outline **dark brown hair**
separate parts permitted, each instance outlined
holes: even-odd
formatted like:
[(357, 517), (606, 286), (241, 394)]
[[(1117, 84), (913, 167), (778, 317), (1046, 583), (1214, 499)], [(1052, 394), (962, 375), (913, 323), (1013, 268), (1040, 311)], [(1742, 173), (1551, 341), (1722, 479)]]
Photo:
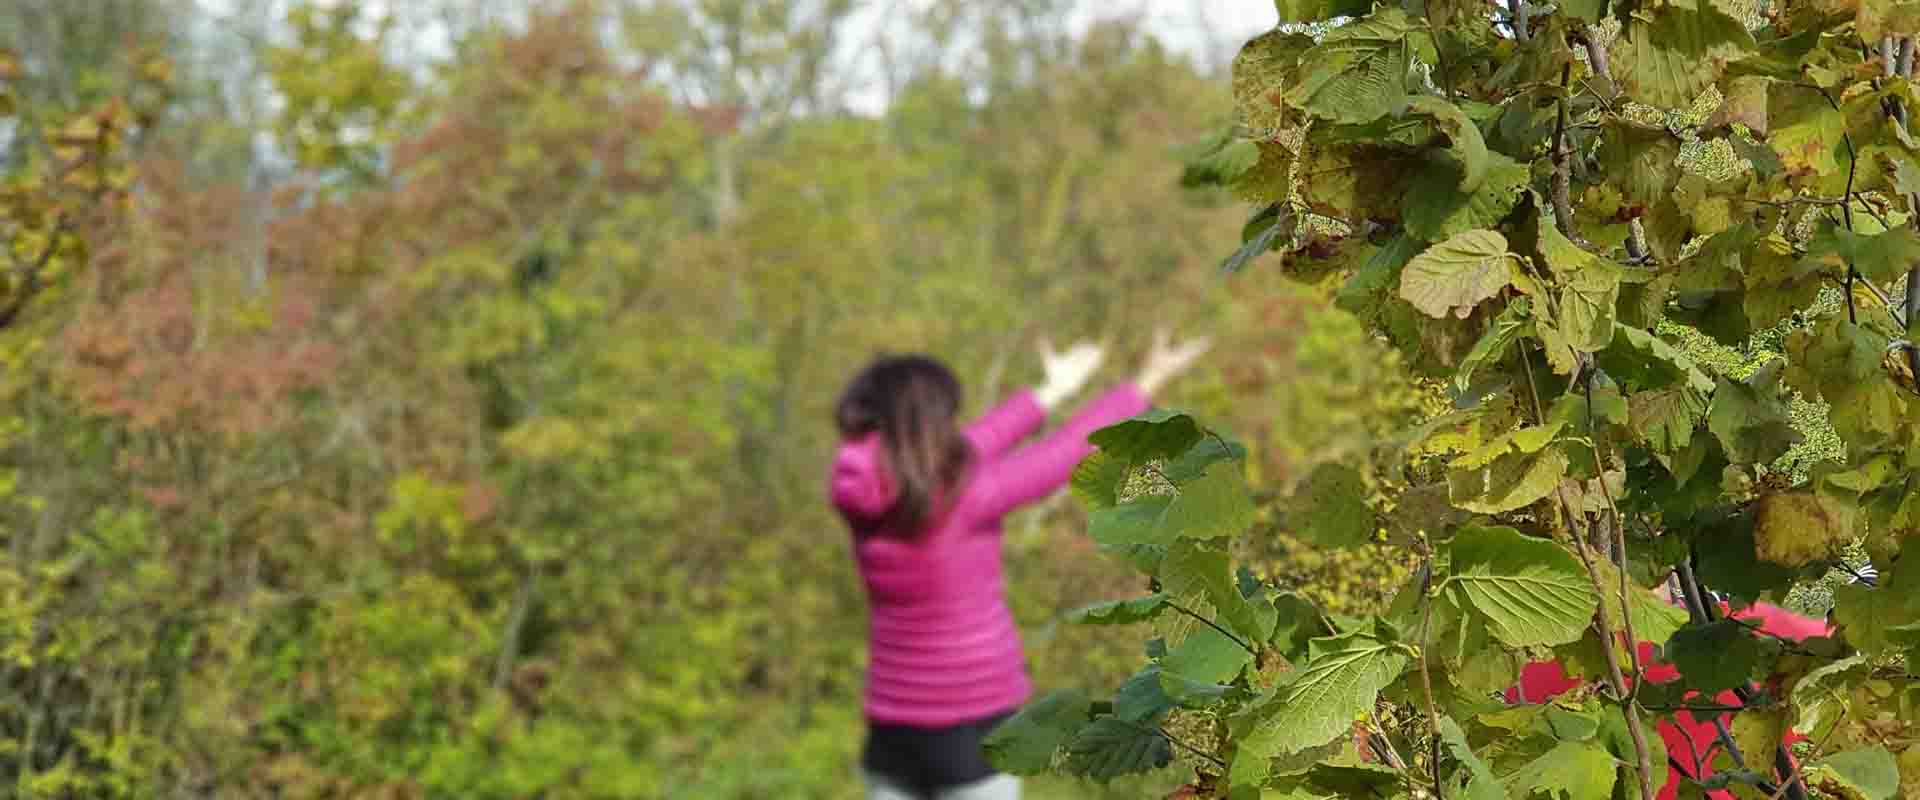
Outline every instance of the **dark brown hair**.
[(971, 453), (956, 422), (961, 400), (961, 385), (950, 369), (931, 357), (915, 355), (878, 357), (852, 380), (837, 403), (834, 419), (842, 437), (854, 437), (877, 431), (881, 435), (887, 464), (898, 489), (896, 500), (884, 519), (891, 532), (907, 537), (916, 534), (949, 489), (961, 479)]

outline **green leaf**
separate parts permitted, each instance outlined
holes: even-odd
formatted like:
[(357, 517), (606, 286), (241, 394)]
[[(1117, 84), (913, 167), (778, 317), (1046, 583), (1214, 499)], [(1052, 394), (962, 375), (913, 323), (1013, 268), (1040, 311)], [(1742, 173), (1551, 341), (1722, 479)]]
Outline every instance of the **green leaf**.
[(1120, 776), (1143, 773), (1167, 766), (1172, 760), (1171, 744), (1158, 731), (1111, 717), (1104, 717), (1084, 728), (1068, 743), (1064, 772), (1104, 782)]
[(1404, 12), (1390, 6), (1362, 19), (1328, 31), (1317, 46), (1302, 56), (1303, 78), (1286, 91), (1287, 103), (1319, 118), (1338, 123), (1365, 124), (1394, 112), (1408, 93), (1408, 82), (1413, 59), (1413, 41), (1426, 36)]
[(1073, 495), (1092, 510), (1107, 509), (1117, 505), (1119, 501), (1118, 495), (1128, 475), (1130, 466), (1126, 461), (1104, 450), (1095, 450), (1077, 464), (1071, 476), (1070, 487)]
[(1856, 655), (1821, 666), (1809, 672), (1793, 685), (1790, 698), (1798, 714), (1793, 730), (1803, 735), (1818, 739), (1826, 735), (1831, 725), (1837, 724), (1845, 719), (1854, 683), (1870, 673), (1872, 665), (1865, 654)]
[(1755, 539), (1755, 527), (1752, 515), (1737, 515), (1713, 523), (1695, 536), (1694, 541), (1700, 550), (1697, 571), (1702, 582), (1715, 590), (1746, 600), (1755, 600), (1772, 591), (1783, 598), (1788, 584), (1796, 573), (1787, 567), (1761, 559)]
[(1282, 685), (1253, 711), (1259, 723), (1239, 742), (1243, 755), (1258, 758), (1299, 751), (1326, 744), (1349, 730), (1353, 721), (1375, 704), (1380, 691), (1399, 677), (1412, 661), (1404, 647), (1382, 640), (1369, 630), (1356, 630), (1338, 636), (1313, 639), (1307, 663), (1293, 671)]
[(1776, 360), (1756, 372), (1745, 381), (1736, 383), (1722, 377), (1718, 380), (1708, 421), (1709, 428), (1722, 444), (1730, 460), (1736, 464), (1771, 464), (1803, 438), (1792, 424), (1788, 405), (1779, 387), (1781, 361)]
[(1473, 752), (1458, 724), (1448, 717), (1441, 717), (1439, 725), (1439, 734), (1449, 753), (1467, 769), (1468, 781), (1464, 796), (1465, 800), (1504, 800), (1506, 794), (1502, 785), (1489, 766)]
[(1223, 261), (1220, 268), (1224, 273), (1236, 273), (1243, 269), (1256, 258), (1274, 249), (1277, 244), (1285, 241), (1291, 234), (1294, 228), (1292, 216), (1281, 203), (1273, 203), (1253, 217), (1247, 224), (1243, 233), (1243, 245)]
[(1234, 536), (1244, 533), (1254, 521), (1255, 510), (1239, 465), (1233, 462), (1218, 462), (1206, 468), (1199, 478), (1181, 484), (1178, 493), (1168, 507), (1160, 523), (1185, 538), (1206, 539)]
[(1853, 537), (1857, 524), (1857, 508), (1848, 508), (1844, 502), (1828, 494), (1809, 491), (1792, 491), (1764, 494), (1755, 503), (1754, 535), (1759, 558), (1791, 568), (1831, 557)]
[(1666, 641), (1666, 658), (1677, 667), (1684, 685), (1711, 694), (1745, 685), (1772, 654), (1745, 625), (1730, 619), (1722, 619), (1714, 622), (1683, 627)]
[(1465, 394), (1471, 388), (1473, 375), (1487, 364), (1504, 360), (1509, 348), (1526, 330), (1532, 308), (1527, 298), (1519, 297), (1513, 300), (1491, 324), (1456, 370), (1453, 387), (1456, 394)]
[(1162, 464), (1161, 472), (1167, 480), (1177, 485), (1184, 485), (1203, 476), (1215, 463), (1244, 460), (1247, 454), (1246, 448), (1237, 442), (1215, 435), (1208, 435), (1181, 455)]
[(1462, 318), (1468, 316), (1474, 306), (1496, 294), (1510, 283), (1509, 252), (1506, 237), (1491, 230), (1476, 230), (1460, 234), (1430, 247), (1411, 260), (1401, 274), (1400, 296), (1428, 316), (1439, 318), (1453, 313)]
[(1771, 327), (1795, 312), (1810, 305), (1819, 292), (1823, 282), (1816, 268), (1793, 256), (1792, 245), (1776, 232), (1760, 238), (1747, 255), (1748, 260), (1743, 307), (1751, 328), (1758, 330)]
[(989, 763), (997, 770), (1017, 775), (1036, 775), (1050, 769), (1056, 751), (1070, 740), (1091, 718), (1091, 700), (1077, 688), (1051, 691), (999, 725), (983, 739), (982, 745)]
[(1472, 189), (1461, 188), (1472, 178), (1455, 163), (1436, 161), (1421, 167), (1408, 184), (1403, 210), (1406, 232), (1431, 242), (1442, 240), (1477, 229), (1490, 228), (1506, 218), (1517, 207), (1531, 180), (1530, 168), (1498, 152), (1485, 157), (1484, 175)]
[(1285, 89), (1297, 80), (1300, 56), (1314, 45), (1312, 37), (1299, 33), (1291, 33), (1276, 29), (1249, 40), (1237, 54), (1232, 65), (1232, 86), (1236, 109), (1244, 123), (1257, 130), (1272, 130), (1286, 127), (1291, 121), (1281, 101)]
[(1447, 479), (1451, 502), (1457, 508), (1483, 514), (1497, 514), (1524, 508), (1548, 496), (1566, 474), (1570, 463), (1565, 453), (1558, 448), (1549, 448), (1538, 452), (1513, 452), (1499, 456), (1483, 467), (1457, 468), (1448, 470)]
[(1679, 177), (1676, 163), (1681, 151), (1681, 141), (1663, 127), (1639, 123), (1624, 119), (1609, 119), (1603, 131), (1604, 135), (1596, 152), (1607, 184), (1618, 190), (1620, 199), (1624, 204), (1646, 210), (1669, 198)]
[(1407, 113), (1427, 116), (1433, 120), (1434, 126), (1450, 141), (1449, 152), (1460, 173), (1459, 191), (1471, 193), (1477, 189), (1488, 174), (1489, 160), (1486, 144), (1478, 127), (1453, 103), (1437, 97), (1421, 95), (1410, 98), (1407, 102)]
[(1146, 495), (1129, 502), (1106, 508), (1097, 508), (1089, 513), (1088, 524), (1089, 535), (1097, 542), (1107, 547), (1119, 547), (1133, 545), (1167, 545), (1177, 538), (1179, 531), (1163, 523), (1174, 498), (1167, 495)]
[(1788, 175), (1803, 179), (1842, 176), (1847, 157), (1845, 148), (1846, 122), (1844, 115), (1832, 106), (1819, 91), (1794, 85), (1789, 82), (1777, 82), (1770, 87), (1768, 115), (1772, 128), (1766, 141)]
[(1171, 546), (1161, 564), (1160, 579), (1167, 593), (1180, 599), (1202, 594), (1216, 608), (1221, 621), (1247, 641), (1265, 641), (1273, 632), (1276, 612), (1271, 604), (1253, 602), (1242, 593), (1234, 578), (1228, 554), (1221, 551), (1204, 548), (1193, 542), (1183, 541)]
[(1182, 642), (1161, 659), (1163, 687), (1170, 678), (1176, 677), (1202, 684), (1219, 684), (1228, 682), (1252, 661), (1252, 654), (1244, 647), (1213, 628), (1202, 625), (1193, 629)]
[(1707, 416), (1708, 398), (1689, 386), (1675, 385), (1637, 393), (1628, 398), (1630, 426), (1639, 441), (1658, 453), (1673, 454), (1688, 448), (1695, 431)]
[(1565, 741), (1519, 770), (1508, 780), (1508, 786), (1520, 797), (1546, 796), (1555, 800), (1610, 800), (1617, 776), (1616, 763), (1611, 755), (1592, 742)]
[(1146, 596), (1124, 600), (1109, 601), (1090, 605), (1068, 612), (1065, 616), (1066, 621), (1073, 624), (1096, 625), (1118, 625), (1135, 624), (1156, 618), (1166, 609), (1168, 597), (1164, 592)]
[(1358, 17), (1367, 14), (1371, 9), (1371, 3), (1366, 0), (1275, 0), (1275, 6), (1278, 13), (1280, 23), (1307, 23), (1318, 22), (1339, 17)]
[(1279, 594), (1274, 600), (1277, 620), (1270, 642), (1280, 655), (1292, 663), (1299, 663), (1308, 653), (1311, 640), (1329, 633), (1318, 608), (1309, 601), (1291, 592)]
[(1113, 707), (1115, 717), (1127, 722), (1144, 725), (1155, 724), (1161, 716), (1174, 707), (1175, 703), (1162, 687), (1161, 670), (1158, 666), (1149, 666), (1122, 683), (1116, 694)]
[(1173, 458), (1185, 453), (1203, 438), (1204, 430), (1192, 416), (1181, 412), (1156, 409), (1094, 432), (1088, 436), (1091, 443), (1114, 458), (1135, 464), (1154, 459)]
[(1848, 264), (1869, 280), (1883, 283), (1905, 275), (1910, 266), (1920, 261), (1920, 234), (1909, 227), (1901, 226), (1873, 235), (1861, 235), (1840, 227), (1828, 226), (1818, 231), (1809, 245), (1805, 260), (1823, 271), (1844, 275)]
[(1803, 769), (1810, 781), (1824, 787), (1830, 783), (1847, 797), (1859, 800), (1888, 800), (1897, 796), (1901, 783), (1899, 768), (1894, 756), (1882, 746), (1875, 746), (1828, 755), (1811, 762)]
[(1592, 265), (1576, 274), (1566, 282), (1560, 296), (1560, 329), (1567, 345), (1581, 352), (1596, 352), (1610, 345), (1615, 335), (1616, 310), (1621, 284), (1619, 269), (1593, 258)]
[(1702, 4), (1691, 10), (1674, 5), (1637, 9), (1611, 47), (1612, 70), (1624, 92), (1634, 100), (1664, 109), (1688, 108), (1719, 77), (1727, 62), (1754, 50), (1756, 45), (1744, 24), (1711, 6)]
[(1352, 221), (1375, 219), (1399, 219), (1404, 184), (1420, 163), (1415, 149), (1395, 146), (1341, 143), (1314, 145), (1297, 171), (1299, 197), (1313, 212), (1338, 219)]
[(1830, 406), (1829, 421), (1852, 452), (1858, 453), (1884, 443), (1912, 417), (1912, 397), (1887, 377), (1880, 364), (1885, 354), (1885, 339), (1871, 330), (1836, 317), (1808, 329), (1795, 332), (1786, 341), (1788, 364), (1786, 376), (1789, 383), (1804, 393), (1822, 396)]
[(1586, 576), (1572, 554), (1552, 541), (1531, 538), (1510, 527), (1464, 527), (1451, 544), (1451, 573), (1442, 584), (1443, 590), (1452, 593), (1458, 605), (1475, 610), (1494, 636), (1509, 647), (1548, 646), (1565, 644), (1579, 639), (1599, 606)]
[(1712, 390), (1714, 385), (1686, 354), (1659, 337), (1641, 329), (1620, 325), (1610, 345), (1596, 355), (1601, 368), (1627, 391), (1634, 392), (1680, 385), (1705, 393)]
[(1167, 545), (1180, 538), (1207, 539), (1240, 535), (1252, 524), (1255, 511), (1237, 462), (1220, 461), (1208, 466), (1200, 477), (1181, 484), (1174, 495), (1147, 495), (1113, 507), (1094, 509), (1089, 515), (1089, 534), (1099, 543), (1110, 546), (1139, 545)]
[(1370, 541), (1377, 527), (1377, 518), (1367, 501), (1367, 489), (1360, 473), (1352, 467), (1338, 463), (1325, 463), (1317, 466), (1300, 491), (1293, 514), (1289, 519), (1306, 539), (1321, 547), (1356, 547)]

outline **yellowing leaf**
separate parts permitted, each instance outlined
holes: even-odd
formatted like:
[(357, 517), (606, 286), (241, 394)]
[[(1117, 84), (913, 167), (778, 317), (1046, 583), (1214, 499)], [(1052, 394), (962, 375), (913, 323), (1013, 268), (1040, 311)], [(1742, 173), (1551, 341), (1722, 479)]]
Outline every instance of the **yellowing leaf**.
[(1479, 303), (1492, 297), (1509, 284), (1507, 261), (1510, 257), (1507, 241), (1501, 234), (1488, 230), (1476, 230), (1463, 233), (1430, 247), (1414, 258), (1402, 272), (1400, 296), (1429, 317), (1444, 317), (1451, 313), (1464, 318)]

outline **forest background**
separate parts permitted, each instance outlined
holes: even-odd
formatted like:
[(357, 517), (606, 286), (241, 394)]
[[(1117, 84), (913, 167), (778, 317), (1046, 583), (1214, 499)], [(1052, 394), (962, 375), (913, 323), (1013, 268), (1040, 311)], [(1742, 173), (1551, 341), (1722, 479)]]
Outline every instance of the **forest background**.
[[(1436, 398), (1320, 289), (1259, 270), (1225, 279), (1216, 267), (1238, 244), (1245, 206), (1182, 166), (1232, 119), (1227, 65), (1247, 29), (1167, 43), (1164, 16), (1102, 15), (1065, 0), (715, 0), (407, 3), (13, 0), (0, 6), (0, 492), (0, 794), (25, 797), (853, 798), (865, 616), (843, 529), (821, 497), (830, 403), (849, 372), (878, 351), (929, 350), (956, 365), (976, 409), (1038, 375), (1030, 347), (1038, 333), (1109, 340), (1117, 379), (1160, 324), (1218, 339), (1209, 365), (1167, 397), (1249, 443), (1251, 479), (1267, 502), (1317, 465), (1369, 448)], [(1064, 496), (1010, 521), (1010, 595), (1042, 687), (1115, 685), (1139, 661), (1137, 638), (1059, 623), (1065, 610), (1142, 589), (1124, 565), (1095, 556), (1079, 505)], [(1269, 521), (1252, 558), (1333, 611), (1377, 609), (1409, 572), (1405, 559), (1381, 547), (1323, 555)], [(1033, 797), (1141, 797), (1183, 782), (1181, 766), (1108, 786), (1050, 777), (1028, 782)]]

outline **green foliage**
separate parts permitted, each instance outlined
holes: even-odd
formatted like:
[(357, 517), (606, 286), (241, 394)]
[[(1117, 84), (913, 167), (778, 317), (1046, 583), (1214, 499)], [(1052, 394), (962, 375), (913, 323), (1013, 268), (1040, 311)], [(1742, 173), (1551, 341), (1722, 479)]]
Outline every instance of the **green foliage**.
[[(1282, 274), (1338, 291), (1329, 299), (1397, 351), (1403, 370), (1432, 381), (1431, 404), (1395, 432), (1276, 481), (1274, 520), (1241, 533), (1185, 521), (1154, 527), (1155, 545), (1207, 548), (1208, 602), (1157, 623), (1170, 651), (1224, 688), (1169, 712), (1212, 724), (1200, 783), (1224, 797), (1321, 797), (1331, 771), (1370, 761), (1376, 797), (1424, 796), (1435, 783), (1472, 797), (1651, 798), (1667, 777), (1668, 751), (1652, 725), (1687, 693), (1735, 692), (1745, 703), (1722, 736), (1747, 759), (1702, 763), (1706, 788), (1795, 783), (1840, 797), (1905, 796), (1920, 786), (1920, 751), (1887, 733), (1911, 730), (1916, 586), (1906, 561), (1920, 440), (1901, 303), (1920, 219), (1909, 113), (1906, 7), (1748, 7), (1513, 4), (1518, 20), (1441, 3), (1383, 4), (1365, 10), (1277, 3), (1285, 27), (1250, 41), (1233, 66), (1238, 129), (1232, 170), (1219, 170), (1224, 141), (1188, 177), (1227, 186), (1260, 205), (1230, 263), (1238, 271), (1277, 251)], [(1392, 603), (1333, 613), (1307, 604), (1324, 595), (1273, 570), (1246, 597), (1294, 589), (1272, 639), (1228, 637), (1265, 624), (1223, 587), (1230, 553), (1258, 566), (1265, 551), (1386, 547), (1416, 565)], [(1786, 644), (1724, 614), (1705, 590), (1727, 593), (1735, 607), (1832, 591), (1836, 636)], [(1528, 659), (1554, 659), (1587, 683), (1544, 707), (1490, 702)], [(1203, 422), (1169, 416), (1147, 422), (1167, 437), (1161, 459), (1197, 442)], [(1881, 571), (1879, 584), (1832, 587), (1829, 572), (1867, 553)], [(1638, 643), (1679, 669), (1680, 681), (1650, 690)], [(1085, 482), (1125, 480), (1104, 450)], [(1166, 586), (1172, 557), (1133, 563)], [(1172, 497), (1195, 473), (1145, 496)], [(1789, 726), (1815, 738), (1787, 749)], [(1124, 441), (1149, 440), (1137, 422)]]

